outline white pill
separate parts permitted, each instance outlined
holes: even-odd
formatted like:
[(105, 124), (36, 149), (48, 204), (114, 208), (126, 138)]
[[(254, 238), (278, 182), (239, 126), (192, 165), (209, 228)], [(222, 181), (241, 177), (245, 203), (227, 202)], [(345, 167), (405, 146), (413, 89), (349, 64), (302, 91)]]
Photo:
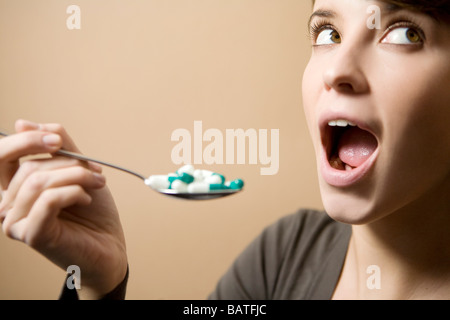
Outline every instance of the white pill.
[(201, 181), (205, 180), (205, 179), (215, 173), (212, 171), (200, 169), (196, 169), (193, 174), (194, 177), (196, 181)]
[(145, 184), (155, 189), (168, 189), (170, 185), (170, 183), (168, 180), (168, 176), (166, 175), (152, 175), (147, 179), (145, 180)]
[(180, 180), (174, 180), (171, 185), (171, 189), (175, 190), (176, 191), (184, 193), (187, 192), (188, 188), (188, 184)]
[(206, 177), (204, 181), (207, 183), (212, 184), (221, 184), (223, 183), (222, 178), (222, 176), (215, 174), (213, 175), (209, 175), (211, 176)]
[(205, 178), (210, 176), (214, 174), (215, 172), (208, 170), (201, 170), (203, 171), (203, 175)]
[(205, 193), (209, 192), (210, 188), (210, 184), (205, 182), (194, 182), (190, 184), (189, 184), (187, 188), (188, 193)]
[(183, 173), (187, 173), (191, 175), (193, 175), (195, 170), (193, 166), (189, 164), (182, 166), (181, 168), (177, 170), (178, 175), (179, 174)]
[(194, 179), (194, 181), (203, 181), (204, 177), (203, 174), (203, 170), (197, 169), (195, 169), (193, 173)]

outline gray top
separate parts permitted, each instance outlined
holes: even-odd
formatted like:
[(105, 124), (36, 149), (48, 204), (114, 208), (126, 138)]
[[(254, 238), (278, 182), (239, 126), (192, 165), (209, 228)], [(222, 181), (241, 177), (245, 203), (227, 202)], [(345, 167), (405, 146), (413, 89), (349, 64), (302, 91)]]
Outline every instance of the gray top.
[(219, 282), (214, 292), (210, 294), (209, 299), (239, 300), (270, 300), (331, 299), (333, 293), (340, 275), (345, 258), (351, 233), (351, 226), (334, 221), (326, 213), (312, 210), (301, 210), (296, 213), (282, 218), (274, 224), (266, 228), (261, 235), (252, 242), (235, 261)]

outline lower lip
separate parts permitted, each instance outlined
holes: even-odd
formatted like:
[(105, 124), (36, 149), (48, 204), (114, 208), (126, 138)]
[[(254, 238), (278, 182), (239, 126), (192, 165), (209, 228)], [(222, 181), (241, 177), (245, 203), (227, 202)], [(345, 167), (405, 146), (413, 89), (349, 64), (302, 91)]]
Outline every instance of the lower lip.
[(332, 167), (328, 160), (327, 153), (324, 148), (322, 150), (320, 162), (320, 168), (321, 174), (326, 183), (332, 186), (337, 187), (348, 187), (362, 180), (368, 173), (373, 166), (378, 155), (378, 147), (373, 154), (362, 164), (358, 167), (348, 171), (346, 170), (339, 170)]

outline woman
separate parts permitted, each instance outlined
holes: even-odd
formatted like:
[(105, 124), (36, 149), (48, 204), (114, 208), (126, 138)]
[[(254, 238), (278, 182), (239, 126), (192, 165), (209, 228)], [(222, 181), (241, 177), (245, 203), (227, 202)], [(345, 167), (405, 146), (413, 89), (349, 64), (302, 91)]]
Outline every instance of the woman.
[[(309, 25), (313, 48), (311, 59), (304, 73), (303, 88), (304, 107), (316, 153), (321, 193), (326, 213), (303, 210), (284, 218), (264, 231), (241, 255), (221, 280), (210, 299), (450, 299), (450, 199), (450, 131), (446, 122), (450, 115), (450, 12), (450, 1), (406, 1), (320, 0), (315, 2)], [(74, 144), (61, 126), (18, 121), (16, 125), (17, 134), (0, 141), (0, 181), (3, 192), (0, 213), (3, 230), (8, 236), (25, 242), (65, 269), (71, 264), (77, 264), (83, 271), (83, 289), (80, 298), (123, 297), (126, 283), (127, 261), (124, 238), (116, 209), (97, 166), (59, 157), (41, 161), (29, 161), (19, 166), (19, 158), (33, 153), (54, 152), (60, 148), (77, 151)]]
[[(447, 38), (450, 30), (449, 1), (395, 1), (375, 2), (381, 9), (381, 29), (366, 28), (368, 3), (364, 1), (317, 1), (311, 21), (314, 47), (312, 56), (305, 73), (304, 89), (305, 109), (315, 145), (320, 171), (320, 183), (325, 209), (330, 216), (339, 221), (352, 224), (352, 235), (343, 268), (333, 298), (449, 298), (450, 278), (450, 235), (449, 231), (450, 212), (450, 131), (445, 123), (450, 115), (450, 42)], [(382, 290), (367, 290), (365, 269), (372, 264), (379, 266), (383, 280)], [(347, 129), (343, 131), (329, 126), (327, 122), (342, 119), (355, 123), (360, 129)]]

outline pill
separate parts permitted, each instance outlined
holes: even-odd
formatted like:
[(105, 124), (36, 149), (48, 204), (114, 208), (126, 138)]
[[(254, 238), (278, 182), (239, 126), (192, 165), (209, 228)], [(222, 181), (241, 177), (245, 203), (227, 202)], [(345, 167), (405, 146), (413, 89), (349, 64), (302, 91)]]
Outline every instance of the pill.
[(195, 171), (193, 166), (189, 164), (183, 166), (176, 171), (177, 174), (180, 175), (183, 173), (186, 173), (192, 176), (193, 176), (194, 172)]
[(230, 189), (242, 189), (244, 185), (244, 183), (242, 179), (236, 179), (232, 181), (229, 184)]
[(217, 173), (213, 173), (204, 179), (205, 182), (212, 184), (224, 184), (225, 182), (225, 177), (222, 175)]
[(169, 188), (171, 183), (170, 183), (167, 175), (153, 175), (149, 177), (149, 178), (145, 180), (145, 184), (155, 189), (167, 189)]
[(229, 189), (229, 187), (224, 184), (209, 184), (209, 189), (212, 190), (220, 190)]
[(174, 180), (171, 184), (170, 188), (176, 191), (186, 193), (188, 189), (188, 184), (180, 180)]
[(187, 191), (190, 193), (204, 193), (209, 192), (209, 184), (204, 182), (194, 182), (190, 184), (189, 183)]
[(173, 173), (169, 173), (168, 175), (152, 175), (148, 178), (145, 180), (145, 184), (155, 189), (169, 189), (172, 181), (177, 177), (179, 177), (177, 175)]
[(180, 180), (186, 183), (190, 183), (194, 181), (194, 177), (192, 175), (182, 172), (184, 173), (178, 174), (173, 174), (168, 176), (168, 181), (171, 183), (176, 180)]
[(187, 190), (190, 193), (206, 193), (213, 190), (219, 190), (230, 189), (224, 184), (212, 184), (205, 182), (192, 182), (194, 183), (189, 184)]
[(208, 170), (194, 169), (193, 165), (185, 165), (174, 173), (170, 173), (166, 175), (153, 175), (145, 180), (145, 184), (155, 189), (163, 190), (166, 189), (171, 189), (180, 193), (207, 193), (216, 190), (226, 190), (228, 189), (239, 190), (243, 188), (244, 183), (242, 179), (236, 179), (232, 181), (226, 181), (225, 177), (221, 174)]
[(212, 171), (201, 169), (195, 169), (193, 175), (196, 181), (202, 181), (209, 177), (210, 176), (214, 174), (214, 172)]
[(183, 173), (179, 173), (178, 176), (173, 180), (180, 180), (188, 184), (194, 181), (194, 179), (193, 175), (190, 174), (185, 172), (181, 172)]
[(195, 169), (193, 174), (194, 178), (194, 181), (202, 181), (204, 179), (202, 170), (198, 169)]

